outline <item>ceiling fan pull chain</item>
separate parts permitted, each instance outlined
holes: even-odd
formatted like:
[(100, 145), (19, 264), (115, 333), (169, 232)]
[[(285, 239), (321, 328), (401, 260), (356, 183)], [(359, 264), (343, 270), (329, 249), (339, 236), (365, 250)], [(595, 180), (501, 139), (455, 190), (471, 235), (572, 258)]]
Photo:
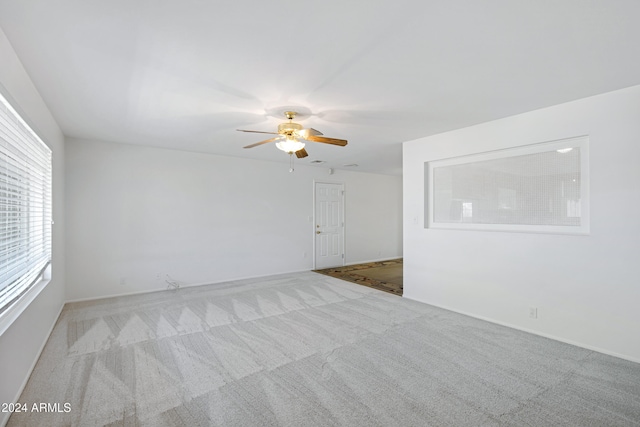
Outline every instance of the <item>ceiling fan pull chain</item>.
[(294, 167), (293, 162), (294, 164), (293, 152), (291, 152), (289, 153), (290, 157), (290, 168), (289, 173), (294, 172)]

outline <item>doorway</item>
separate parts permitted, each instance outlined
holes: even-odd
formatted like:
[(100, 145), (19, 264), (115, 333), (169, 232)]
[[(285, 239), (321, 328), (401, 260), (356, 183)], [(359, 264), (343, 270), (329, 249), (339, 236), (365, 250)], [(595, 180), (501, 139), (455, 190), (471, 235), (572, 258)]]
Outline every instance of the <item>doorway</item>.
[(340, 183), (314, 182), (314, 222), (315, 226), (314, 231), (314, 269), (321, 269), (339, 266), (343, 266), (345, 261), (345, 243), (344, 184)]

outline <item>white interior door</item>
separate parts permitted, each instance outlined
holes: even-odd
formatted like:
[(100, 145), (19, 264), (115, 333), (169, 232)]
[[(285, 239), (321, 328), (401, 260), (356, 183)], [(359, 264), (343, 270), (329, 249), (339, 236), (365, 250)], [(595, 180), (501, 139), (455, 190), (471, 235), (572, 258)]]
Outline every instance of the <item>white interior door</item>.
[(325, 183), (315, 182), (315, 189), (315, 269), (321, 269), (345, 265), (344, 264), (344, 185), (335, 183)]

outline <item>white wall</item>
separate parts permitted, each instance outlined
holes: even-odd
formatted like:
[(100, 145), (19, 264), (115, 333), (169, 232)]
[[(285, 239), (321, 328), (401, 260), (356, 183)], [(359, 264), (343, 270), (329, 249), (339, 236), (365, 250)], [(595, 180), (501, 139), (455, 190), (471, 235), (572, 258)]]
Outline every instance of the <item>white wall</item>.
[[(638, 86), (405, 143), (403, 147), (404, 193), (404, 292), (406, 297), (640, 362), (640, 280), (640, 127), (640, 86)], [(591, 231), (588, 236), (424, 229), (424, 162), (445, 158), (576, 136), (590, 135)], [(528, 307), (538, 307), (538, 319), (528, 318)]]
[(352, 263), (402, 256), (402, 177), (338, 171), (333, 175), (328, 175), (328, 169), (305, 166), (298, 162), (295, 172), (289, 173), (287, 164), (138, 146), (82, 140), (68, 140), (66, 153), (67, 239), (67, 300), (73, 300), (164, 289), (166, 274), (185, 285), (198, 284), (313, 269), (313, 180), (346, 183), (346, 261)]
[[(0, 337), (0, 402), (17, 402), (18, 395), (25, 383), (55, 322), (64, 302), (65, 264), (64, 228), (64, 138), (59, 128), (24, 69), (4, 33), (0, 29), (0, 90), (27, 122), (53, 151), (53, 216), (55, 223), (53, 227), (53, 246), (52, 279), (34, 300)], [(0, 425), (5, 425), (10, 413), (0, 413)]]

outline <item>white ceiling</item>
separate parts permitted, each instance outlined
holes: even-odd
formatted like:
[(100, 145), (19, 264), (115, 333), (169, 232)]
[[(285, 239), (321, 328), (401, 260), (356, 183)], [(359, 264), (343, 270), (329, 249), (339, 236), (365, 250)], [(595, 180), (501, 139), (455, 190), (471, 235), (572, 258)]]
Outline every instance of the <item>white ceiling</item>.
[(310, 1), (171, 0), (0, 0), (0, 24), (66, 136), (288, 162), (288, 156), (270, 144), (247, 150), (241, 148), (269, 136), (237, 132), (237, 128), (273, 131), (282, 120), (272, 116), (289, 106), (311, 113), (299, 123), (322, 131), (326, 136), (350, 140), (345, 148), (309, 142), (309, 156), (297, 163), (325, 160), (323, 167), (343, 168), (343, 164), (358, 163), (357, 171), (401, 174), (401, 142), (629, 86), (640, 84), (640, 1), (636, 0), (420, 0), (369, 1), (337, 0)]

